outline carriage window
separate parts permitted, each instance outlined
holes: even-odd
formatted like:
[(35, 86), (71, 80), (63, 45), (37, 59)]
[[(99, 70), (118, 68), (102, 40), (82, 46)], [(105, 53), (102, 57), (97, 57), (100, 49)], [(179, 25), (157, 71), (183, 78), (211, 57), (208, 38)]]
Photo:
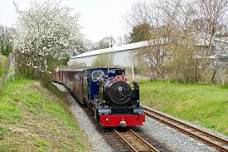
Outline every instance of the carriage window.
[(97, 82), (99, 80), (103, 77), (104, 73), (102, 70), (96, 70), (91, 73), (91, 77), (93, 82)]
[(76, 82), (80, 82), (81, 80), (80, 75), (79, 74), (75, 74), (75, 80)]
[(68, 74), (68, 79), (69, 81), (73, 81), (73, 79), (74, 73), (70, 72)]

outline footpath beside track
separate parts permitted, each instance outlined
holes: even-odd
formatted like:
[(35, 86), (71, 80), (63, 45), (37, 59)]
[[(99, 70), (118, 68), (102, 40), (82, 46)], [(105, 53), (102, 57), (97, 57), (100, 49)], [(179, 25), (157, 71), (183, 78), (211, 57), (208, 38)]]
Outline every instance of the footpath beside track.
[(158, 150), (152, 145), (145, 140), (134, 131), (131, 129), (128, 130), (123, 132), (119, 131), (118, 131), (115, 129), (114, 131), (122, 140), (132, 151), (137, 152), (143, 151), (144, 152), (159, 152), (159, 150)]
[(228, 152), (228, 142), (227, 140), (220, 137), (214, 135), (201, 129), (197, 128), (193, 126), (183, 122), (171, 117), (157, 111), (145, 106), (143, 106), (145, 114), (149, 117), (150, 117), (160, 122), (178, 130), (190, 136), (207, 144), (213, 147), (222, 152)]

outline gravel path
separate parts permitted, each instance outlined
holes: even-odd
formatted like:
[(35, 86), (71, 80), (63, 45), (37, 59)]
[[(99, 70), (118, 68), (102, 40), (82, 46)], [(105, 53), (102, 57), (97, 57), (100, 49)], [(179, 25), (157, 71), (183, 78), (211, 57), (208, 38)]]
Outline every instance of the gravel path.
[(73, 95), (68, 94), (66, 89), (62, 85), (55, 83), (53, 83), (59, 90), (65, 93), (66, 93), (68, 104), (69, 109), (79, 124), (79, 125), (85, 133), (88, 138), (89, 141), (91, 146), (92, 146), (92, 151), (95, 152), (111, 152), (112, 150), (112, 149), (106, 142), (104, 138), (97, 130), (95, 124), (94, 126), (94, 122), (91, 122), (91, 120), (81, 107), (75, 100), (72, 96)]
[(179, 152), (214, 152), (217, 151), (213, 148), (208, 146), (203, 143), (188, 136), (182, 133), (181, 133), (174, 129), (160, 123), (152, 119), (147, 117), (146, 119), (146, 123), (145, 124), (141, 129), (146, 133), (162, 144), (166, 145), (166, 147), (172, 151)]

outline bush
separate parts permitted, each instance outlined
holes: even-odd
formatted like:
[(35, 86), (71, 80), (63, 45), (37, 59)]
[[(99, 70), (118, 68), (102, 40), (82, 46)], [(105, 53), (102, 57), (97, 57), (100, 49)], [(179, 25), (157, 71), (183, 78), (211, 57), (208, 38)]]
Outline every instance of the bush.
[(112, 56), (107, 54), (102, 54), (104, 55), (98, 55), (93, 61), (91, 66), (94, 67), (109, 67), (113, 66), (113, 60)]
[(7, 60), (5, 56), (0, 55), (0, 78), (1, 76), (4, 72), (4, 70)]

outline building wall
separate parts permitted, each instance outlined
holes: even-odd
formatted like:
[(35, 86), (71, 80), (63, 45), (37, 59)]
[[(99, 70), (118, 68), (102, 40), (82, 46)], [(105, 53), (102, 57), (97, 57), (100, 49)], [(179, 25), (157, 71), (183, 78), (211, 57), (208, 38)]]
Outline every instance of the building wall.
[[(117, 52), (106, 54), (107, 55), (113, 60), (113, 65), (119, 66), (126, 67), (132, 66), (134, 62), (134, 57), (136, 53), (136, 50), (125, 50), (127, 51)], [(91, 56), (79, 58), (76, 58), (70, 59), (69, 63), (68, 61), (69, 66), (81, 65), (92, 66), (93, 61), (97, 58), (100, 58), (98, 57), (102, 55), (97, 55), (95, 56)]]

